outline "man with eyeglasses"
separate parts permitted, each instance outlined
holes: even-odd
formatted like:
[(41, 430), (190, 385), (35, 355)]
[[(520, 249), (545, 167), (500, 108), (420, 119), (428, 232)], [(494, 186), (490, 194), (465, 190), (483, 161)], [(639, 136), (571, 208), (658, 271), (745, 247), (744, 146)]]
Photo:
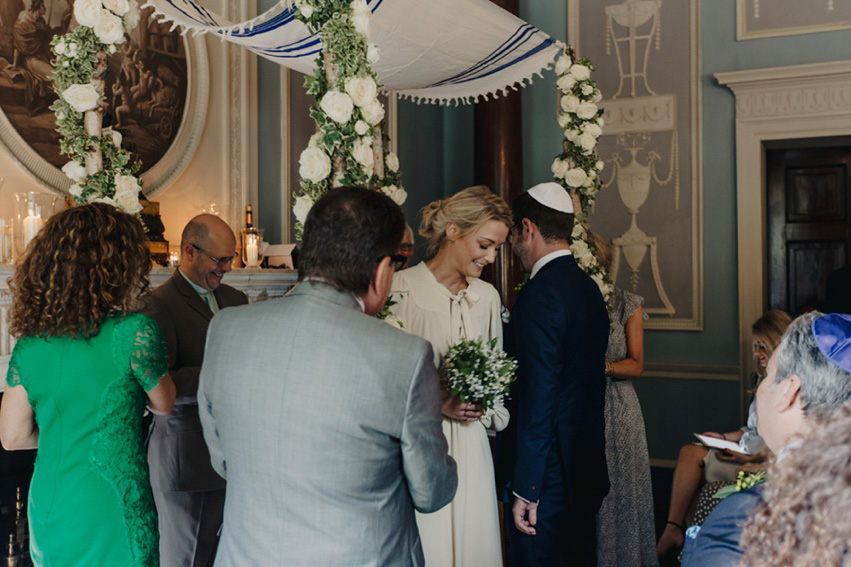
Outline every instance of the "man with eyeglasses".
[(225, 481), (210, 465), (210, 455), (203, 438), (196, 397), (208, 326), (216, 313), (227, 307), (246, 304), (248, 300), (243, 293), (221, 282), (224, 275), (232, 269), (232, 262), (236, 256), (236, 240), (230, 227), (216, 215), (202, 214), (191, 219), (182, 232), (180, 265), (172, 277), (145, 298), (143, 312), (159, 322), (168, 348), (169, 371), (177, 387), (177, 398), (172, 413), (166, 416), (155, 416), (149, 436), (148, 455), (153, 492), (159, 520), (161, 565), (212, 567), (214, 561), (223, 514)]
[(275, 565), (418, 566), (424, 562), (414, 511), (433, 512), (451, 502), (457, 487), (456, 464), (449, 454), (441, 423), (439, 382), (429, 342), (399, 330), (373, 317), (383, 306), (390, 291), (393, 275), (406, 259), (397, 253), (405, 222), (399, 207), (383, 193), (354, 186), (333, 189), (314, 204), (306, 219), (299, 266), (300, 283), (283, 299), (229, 310), (212, 321), (198, 395), (201, 420), (215, 468), (228, 478), (227, 501), (216, 567)]

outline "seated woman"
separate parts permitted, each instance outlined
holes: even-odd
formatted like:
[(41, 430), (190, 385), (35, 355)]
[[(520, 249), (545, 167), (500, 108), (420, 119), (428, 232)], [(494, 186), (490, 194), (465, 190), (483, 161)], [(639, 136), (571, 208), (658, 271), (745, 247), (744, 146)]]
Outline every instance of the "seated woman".
[[(765, 445), (757, 431), (756, 405), (753, 401), (749, 407), (747, 424), (739, 430), (721, 433), (704, 431), (703, 435), (735, 442), (742, 448), (742, 453), (720, 451), (691, 443), (681, 448), (673, 479), (673, 484), (667, 524), (657, 545), (657, 555), (662, 556), (675, 549), (682, 547), (687, 513), (703, 482), (734, 481), (740, 466), (746, 463), (765, 461), (768, 455)], [(791, 319), (785, 312), (773, 310), (765, 314), (752, 325), (753, 348), (757, 370), (757, 384), (765, 375), (765, 368), (772, 353), (780, 341)]]
[(94, 203), (67, 209), (50, 218), (18, 261), (10, 287), (13, 299), (9, 317), (11, 333), (18, 339), (12, 354), (0, 411), (0, 440), (6, 449), (39, 449), (29, 495), (30, 553), (36, 565), (64, 566), (79, 565), (158, 565), (158, 532), (142, 432), (143, 408), (162, 415), (171, 411), (176, 391), (169, 374), (166, 346), (156, 321), (133, 311), (138, 295), (147, 288), (151, 264), (141, 221), (108, 204)]

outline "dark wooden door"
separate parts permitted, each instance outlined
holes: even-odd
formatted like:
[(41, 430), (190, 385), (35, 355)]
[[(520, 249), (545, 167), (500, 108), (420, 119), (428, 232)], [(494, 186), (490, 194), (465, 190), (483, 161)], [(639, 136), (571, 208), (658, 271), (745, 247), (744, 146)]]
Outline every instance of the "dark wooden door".
[(851, 256), (851, 146), (802, 149), (780, 149), (766, 151), (766, 164), (768, 200), (768, 244), (769, 248), (768, 301), (770, 308), (786, 310), (792, 316), (823, 305), (827, 276), (833, 271), (847, 264)]

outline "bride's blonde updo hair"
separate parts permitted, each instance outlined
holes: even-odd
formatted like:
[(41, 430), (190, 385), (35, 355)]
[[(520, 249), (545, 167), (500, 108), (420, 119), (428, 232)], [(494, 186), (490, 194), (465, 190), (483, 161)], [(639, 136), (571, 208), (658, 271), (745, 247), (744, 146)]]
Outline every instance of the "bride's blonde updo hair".
[(498, 221), (510, 228), (512, 224), (512, 216), (511, 209), (505, 201), (492, 193), (486, 186), (479, 185), (467, 188), (448, 198), (432, 202), (421, 210), (421, 221), (419, 234), (427, 239), (427, 256), (435, 256), (445, 240), (447, 224), (451, 222), (456, 224), (460, 230), (459, 239), (473, 232), (488, 221)]

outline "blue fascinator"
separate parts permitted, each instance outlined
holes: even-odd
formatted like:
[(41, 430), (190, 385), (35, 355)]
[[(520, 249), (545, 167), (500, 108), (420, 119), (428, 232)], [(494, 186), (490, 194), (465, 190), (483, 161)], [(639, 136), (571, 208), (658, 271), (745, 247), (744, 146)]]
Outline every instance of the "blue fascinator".
[(812, 323), (812, 331), (817, 345), (821, 353), (834, 364), (846, 372), (851, 373), (851, 315), (842, 313), (830, 313), (814, 319)]

